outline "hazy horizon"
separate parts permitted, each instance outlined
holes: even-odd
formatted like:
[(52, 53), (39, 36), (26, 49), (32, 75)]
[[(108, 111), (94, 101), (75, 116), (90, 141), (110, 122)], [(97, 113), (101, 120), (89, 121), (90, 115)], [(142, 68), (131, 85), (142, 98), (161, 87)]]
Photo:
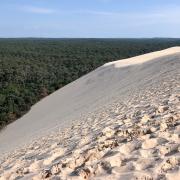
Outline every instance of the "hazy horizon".
[(28, 37), (24, 36), (26, 37), (0, 37), (0, 39), (180, 39), (180, 37)]

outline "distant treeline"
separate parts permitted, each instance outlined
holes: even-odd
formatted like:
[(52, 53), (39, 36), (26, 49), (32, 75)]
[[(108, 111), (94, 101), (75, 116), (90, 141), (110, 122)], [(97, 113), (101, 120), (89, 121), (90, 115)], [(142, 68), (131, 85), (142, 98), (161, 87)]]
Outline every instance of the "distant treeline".
[(124, 58), (126, 58), (142, 54), (163, 49), (174, 46), (180, 46), (180, 39), (160, 39), (156, 38), (152, 39), (37, 39), (29, 38), (27, 39), (0, 39), (0, 126), (1, 128), (11, 122), (19, 118), (29, 110), (30, 110), (31, 106), (44, 97), (67, 84), (107, 62)]

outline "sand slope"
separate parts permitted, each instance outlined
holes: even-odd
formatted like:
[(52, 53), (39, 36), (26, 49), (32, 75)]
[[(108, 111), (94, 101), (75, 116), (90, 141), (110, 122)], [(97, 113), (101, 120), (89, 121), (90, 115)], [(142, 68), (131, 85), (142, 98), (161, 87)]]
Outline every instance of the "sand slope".
[[(0, 135), (0, 150), (1, 154), (0, 163), (0, 180), (29, 179), (38, 180), (42, 179), (57, 180), (89, 179), (138, 180), (166, 179), (171, 180), (180, 179), (180, 73), (180, 48), (177, 47), (136, 57), (125, 60), (108, 63), (85, 76), (70, 84), (44, 99), (34, 106), (30, 112), (22, 118), (7, 127)], [(19, 146), (21, 147), (14, 151)]]
[(18, 146), (38, 136), (46, 133), (55, 127), (59, 127), (63, 128), (67, 126), (84, 114), (92, 111), (100, 107), (113, 101), (114, 98), (124, 98), (130, 94), (133, 89), (143, 86), (150, 81), (157, 77), (161, 76), (165, 72), (170, 70), (174, 67), (168, 64), (179, 62), (179, 55), (176, 53), (180, 53), (180, 47), (175, 47), (163, 51), (155, 52), (132, 58), (108, 63), (85, 76), (77, 80), (54, 93), (33, 106), (29, 113), (17, 121), (9, 125), (4, 131), (0, 133), (0, 152), (6, 152), (13, 149)]

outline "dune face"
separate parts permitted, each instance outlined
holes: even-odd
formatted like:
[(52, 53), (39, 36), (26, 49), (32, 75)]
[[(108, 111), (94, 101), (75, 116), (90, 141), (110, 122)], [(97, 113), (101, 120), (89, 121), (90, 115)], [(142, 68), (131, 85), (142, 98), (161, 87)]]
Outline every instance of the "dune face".
[[(131, 58), (108, 63), (59, 90), (44, 99), (32, 107), (31, 111), (23, 117), (5, 128), (0, 134), (0, 151), (2, 158), (0, 168), (1, 179), (19, 178), (30, 179), (56, 178), (63, 179), (139, 179), (173, 179), (180, 176), (180, 172), (179, 168), (180, 162), (179, 153), (180, 149), (179, 145), (180, 127), (179, 101), (180, 97), (180, 47), (172, 48)], [(15, 152), (10, 152), (19, 147), (21, 148)]]

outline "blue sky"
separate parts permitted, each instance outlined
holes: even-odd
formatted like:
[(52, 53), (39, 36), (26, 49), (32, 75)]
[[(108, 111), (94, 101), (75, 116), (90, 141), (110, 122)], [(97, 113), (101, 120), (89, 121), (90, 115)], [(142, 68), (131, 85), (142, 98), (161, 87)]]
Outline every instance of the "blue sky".
[(74, 37), (79, 38), (77, 37), (93, 38), (91, 37), (107, 38), (146, 37), (180, 37), (180, 0), (0, 0), (0, 37)]

